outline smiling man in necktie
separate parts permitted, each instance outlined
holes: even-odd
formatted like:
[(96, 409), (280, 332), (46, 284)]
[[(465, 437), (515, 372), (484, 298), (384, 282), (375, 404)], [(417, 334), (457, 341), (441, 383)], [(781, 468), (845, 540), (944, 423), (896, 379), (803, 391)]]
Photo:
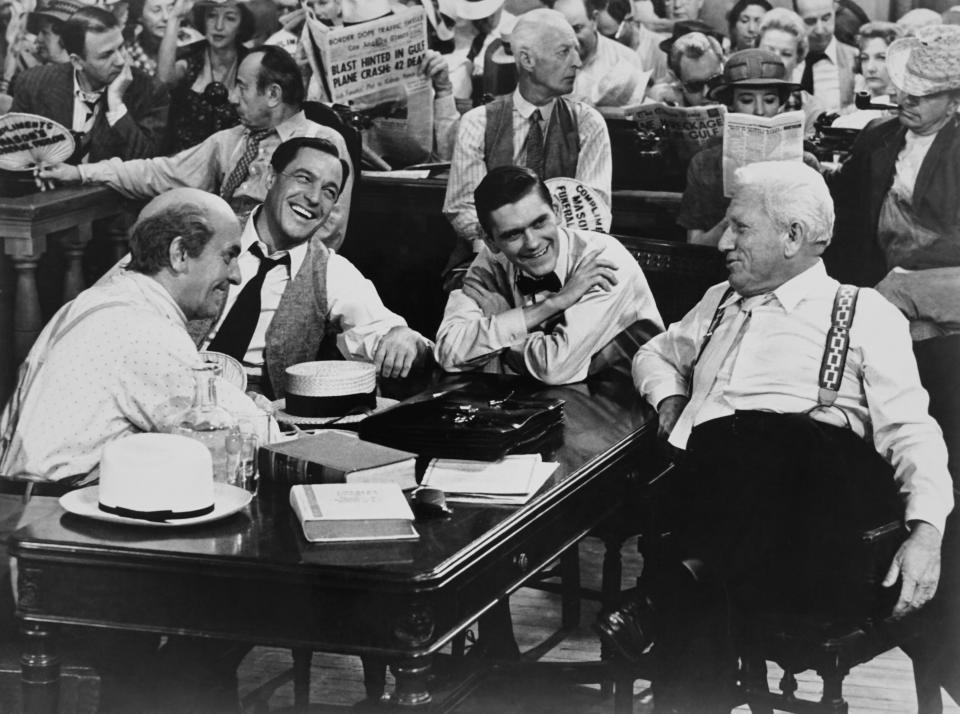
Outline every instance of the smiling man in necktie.
[(463, 287), (451, 293), (438, 334), (435, 355), (441, 367), (450, 371), (479, 370), (526, 374), (549, 384), (577, 382), (606, 367), (626, 366), (639, 345), (662, 329), (662, 321), (641, 268), (624, 247), (608, 234), (559, 227), (549, 192), (539, 178), (531, 170), (513, 165), (490, 170), (475, 192), (478, 217), (485, 232), (484, 246), (467, 272)]
[[(941, 533), (954, 501), (941, 430), (928, 414), (928, 396), (920, 384), (906, 320), (874, 290), (845, 287), (827, 275), (821, 257), (832, 237), (834, 210), (828, 188), (819, 173), (798, 161), (754, 163), (737, 171), (737, 185), (719, 248), (725, 255), (730, 281), (714, 286), (684, 318), (640, 348), (634, 362), (634, 380), (641, 394), (659, 413), (661, 434), (684, 453), (667, 478), (660, 511), (676, 549), (648, 578), (642, 595), (622, 609), (602, 616), (597, 626), (603, 640), (628, 657), (636, 657), (654, 640), (659, 675), (654, 684), (656, 712), (728, 712), (736, 702), (736, 638), (744, 615), (767, 611), (833, 616), (904, 615), (923, 606), (933, 595), (939, 582)], [(890, 561), (868, 577), (859, 541), (864, 531), (903, 518), (910, 532)], [(877, 589), (870, 577), (882, 578), (887, 590)]]

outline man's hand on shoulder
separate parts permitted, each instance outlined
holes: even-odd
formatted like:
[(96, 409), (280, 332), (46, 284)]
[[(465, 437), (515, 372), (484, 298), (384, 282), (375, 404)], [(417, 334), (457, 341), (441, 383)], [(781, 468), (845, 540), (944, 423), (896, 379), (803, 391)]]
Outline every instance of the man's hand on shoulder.
[(414, 365), (429, 353), (429, 345), (419, 333), (406, 326), (397, 326), (390, 329), (379, 342), (374, 354), (374, 362), (379, 375), (383, 377), (406, 377)]
[(602, 252), (598, 250), (587, 254), (576, 268), (564, 286), (550, 298), (554, 306), (560, 311), (564, 311), (576, 303), (587, 293), (595, 287), (608, 292), (619, 282), (616, 276), (617, 265), (608, 259), (600, 257)]
[(902, 577), (900, 595), (893, 611), (894, 616), (901, 617), (922, 607), (935, 595), (940, 577), (941, 534), (934, 526), (923, 521), (916, 521), (913, 526), (910, 535), (897, 552), (883, 582), (883, 587), (890, 587), (896, 583), (898, 576)]

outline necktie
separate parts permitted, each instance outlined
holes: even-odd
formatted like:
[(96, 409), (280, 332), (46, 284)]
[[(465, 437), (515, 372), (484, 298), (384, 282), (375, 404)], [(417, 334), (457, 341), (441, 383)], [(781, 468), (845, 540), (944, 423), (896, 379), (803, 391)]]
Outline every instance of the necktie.
[(473, 62), (480, 52), (484, 44), (487, 37), (487, 33), (478, 33), (472, 42), (467, 55), (467, 59), (472, 62)]
[(290, 258), (288, 253), (274, 260), (264, 257), (259, 245), (255, 243), (250, 248), (250, 252), (260, 260), (257, 274), (244, 286), (209, 346), (207, 349), (224, 353), (242, 361), (246, 353), (260, 316), (261, 302), (261, 292), (266, 274), (279, 264), (290, 265)]
[(540, 292), (556, 292), (560, 290), (562, 286), (559, 278), (553, 271), (543, 276), (534, 277), (521, 273), (517, 276), (516, 285), (519, 292), (524, 295), (534, 295)]
[(83, 124), (79, 131), (82, 133), (88, 133), (92, 128), (96, 116), (97, 106), (102, 94), (98, 93), (91, 93), (80, 90), (76, 98), (84, 104), (85, 116)]
[(526, 167), (535, 172), (538, 176), (543, 177), (544, 161), (544, 136), (541, 124), (542, 116), (540, 110), (538, 109), (531, 114), (529, 121), (530, 125), (528, 134), (525, 143)]
[(247, 177), (249, 167), (258, 154), (260, 142), (268, 135), (272, 133), (274, 129), (251, 130), (248, 136), (244, 152), (221, 188), (220, 194), (222, 198), (229, 201), (238, 187)]
[(827, 59), (827, 55), (822, 52), (816, 52), (810, 51), (806, 57), (804, 70), (802, 74), (801, 83), (801, 89), (806, 91), (812, 95), (814, 92), (814, 67), (817, 62)]
[(773, 293), (763, 295), (741, 298), (730, 305), (727, 309), (737, 308), (737, 312), (728, 326), (722, 326), (722, 318), (716, 329), (724, 328), (706, 344), (694, 366), (691, 382), (691, 398), (677, 422), (669, 438), (670, 443), (679, 448), (684, 448), (697, 416), (710, 394), (721, 368), (727, 357), (740, 343), (745, 333), (754, 308), (773, 300)]

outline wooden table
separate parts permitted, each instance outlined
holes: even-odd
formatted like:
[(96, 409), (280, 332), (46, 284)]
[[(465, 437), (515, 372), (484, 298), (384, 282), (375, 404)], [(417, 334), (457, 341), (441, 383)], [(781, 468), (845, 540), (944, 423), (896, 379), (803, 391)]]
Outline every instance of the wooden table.
[(243, 512), (219, 522), (182, 530), (116, 526), (63, 513), (17, 531), (11, 538), (11, 554), (19, 558), (19, 618), (24, 635), (22, 665), (25, 711), (55, 713), (58, 694), (57, 624), (83, 625), (170, 634), (178, 633), (371, 656), (392, 661), (396, 679), (396, 701), (406, 705), (426, 705), (432, 700), (427, 683), (434, 657), (451, 639), (574, 544), (618, 507), (630, 472), (654, 468), (655, 418), (623, 377), (611, 377), (559, 388), (519, 382), (517, 391), (565, 399), (564, 443), (546, 456), (561, 463), (546, 488), (523, 507), (456, 506), (451, 519), (418, 523), (418, 542), (310, 545), (303, 540), (286, 500), (260, 496)]
[(48, 237), (52, 234), (65, 231), (66, 270), (63, 279), (63, 303), (75, 297), (84, 287), (81, 266), (82, 251), (92, 238), (92, 222), (117, 214), (122, 210), (121, 200), (111, 189), (95, 186), (69, 187), (12, 198), (0, 197), (0, 239), (3, 249), (2, 254), (11, 261), (15, 275), (15, 288), (11, 289), (5, 275), (0, 275), (0, 343), (11, 347), (0, 348), (0, 400), (4, 400), (7, 386), (11, 384), (13, 371), (26, 355), (43, 325), (37, 282), (37, 264), (47, 248)]

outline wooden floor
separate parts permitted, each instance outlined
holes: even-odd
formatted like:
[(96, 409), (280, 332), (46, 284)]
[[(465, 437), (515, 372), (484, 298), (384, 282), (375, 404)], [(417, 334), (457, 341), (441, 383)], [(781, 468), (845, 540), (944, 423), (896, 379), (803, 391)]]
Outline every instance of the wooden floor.
[[(456, 710), (466, 714), (613, 714), (613, 699), (603, 699), (597, 687), (570, 684), (539, 687), (530, 683), (499, 680), (485, 684)], [(844, 691), (850, 705), (850, 714), (866, 714), (872, 712), (916, 712), (911, 665), (905, 655), (898, 650), (884, 655), (856, 669), (846, 678)], [(364, 698), (362, 670), (358, 658), (316, 653), (313, 660), (311, 683), (311, 709), (320, 712), (345, 711)], [(249, 712), (284, 710), (292, 705), (292, 685), (289, 681), (276, 688), (261, 686), (280, 677), (289, 670), (292, 661), (289, 649), (255, 648), (241, 666), (241, 691)], [(522, 650), (536, 646), (557, 629), (560, 621), (558, 596), (525, 587), (511, 598), (511, 607), (516, 635)], [(599, 658), (598, 643), (589, 626), (598, 610), (593, 603), (585, 603), (581, 626), (572, 632), (544, 658), (548, 660), (594, 660)], [(581, 547), (581, 563), (584, 585), (597, 587), (599, 581), (599, 565), (602, 547), (598, 541), (588, 539)], [(633, 543), (628, 543), (623, 550), (625, 561), (624, 584), (628, 587), (640, 567)], [(640, 681), (635, 688), (634, 711), (640, 714), (652, 711), (648, 683)], [(817, 692), (815, 674), (807, 673), (799, 677), (800, 696)], [(945, 712), (960, 714), (960, 708), (944, 692)], [(771, 666), (770, 687), (776, 689), (780, 673)], [(265, 702), (266, 690), (272, 690)], [(749, 711), (745, 706), (735, 711)]]

